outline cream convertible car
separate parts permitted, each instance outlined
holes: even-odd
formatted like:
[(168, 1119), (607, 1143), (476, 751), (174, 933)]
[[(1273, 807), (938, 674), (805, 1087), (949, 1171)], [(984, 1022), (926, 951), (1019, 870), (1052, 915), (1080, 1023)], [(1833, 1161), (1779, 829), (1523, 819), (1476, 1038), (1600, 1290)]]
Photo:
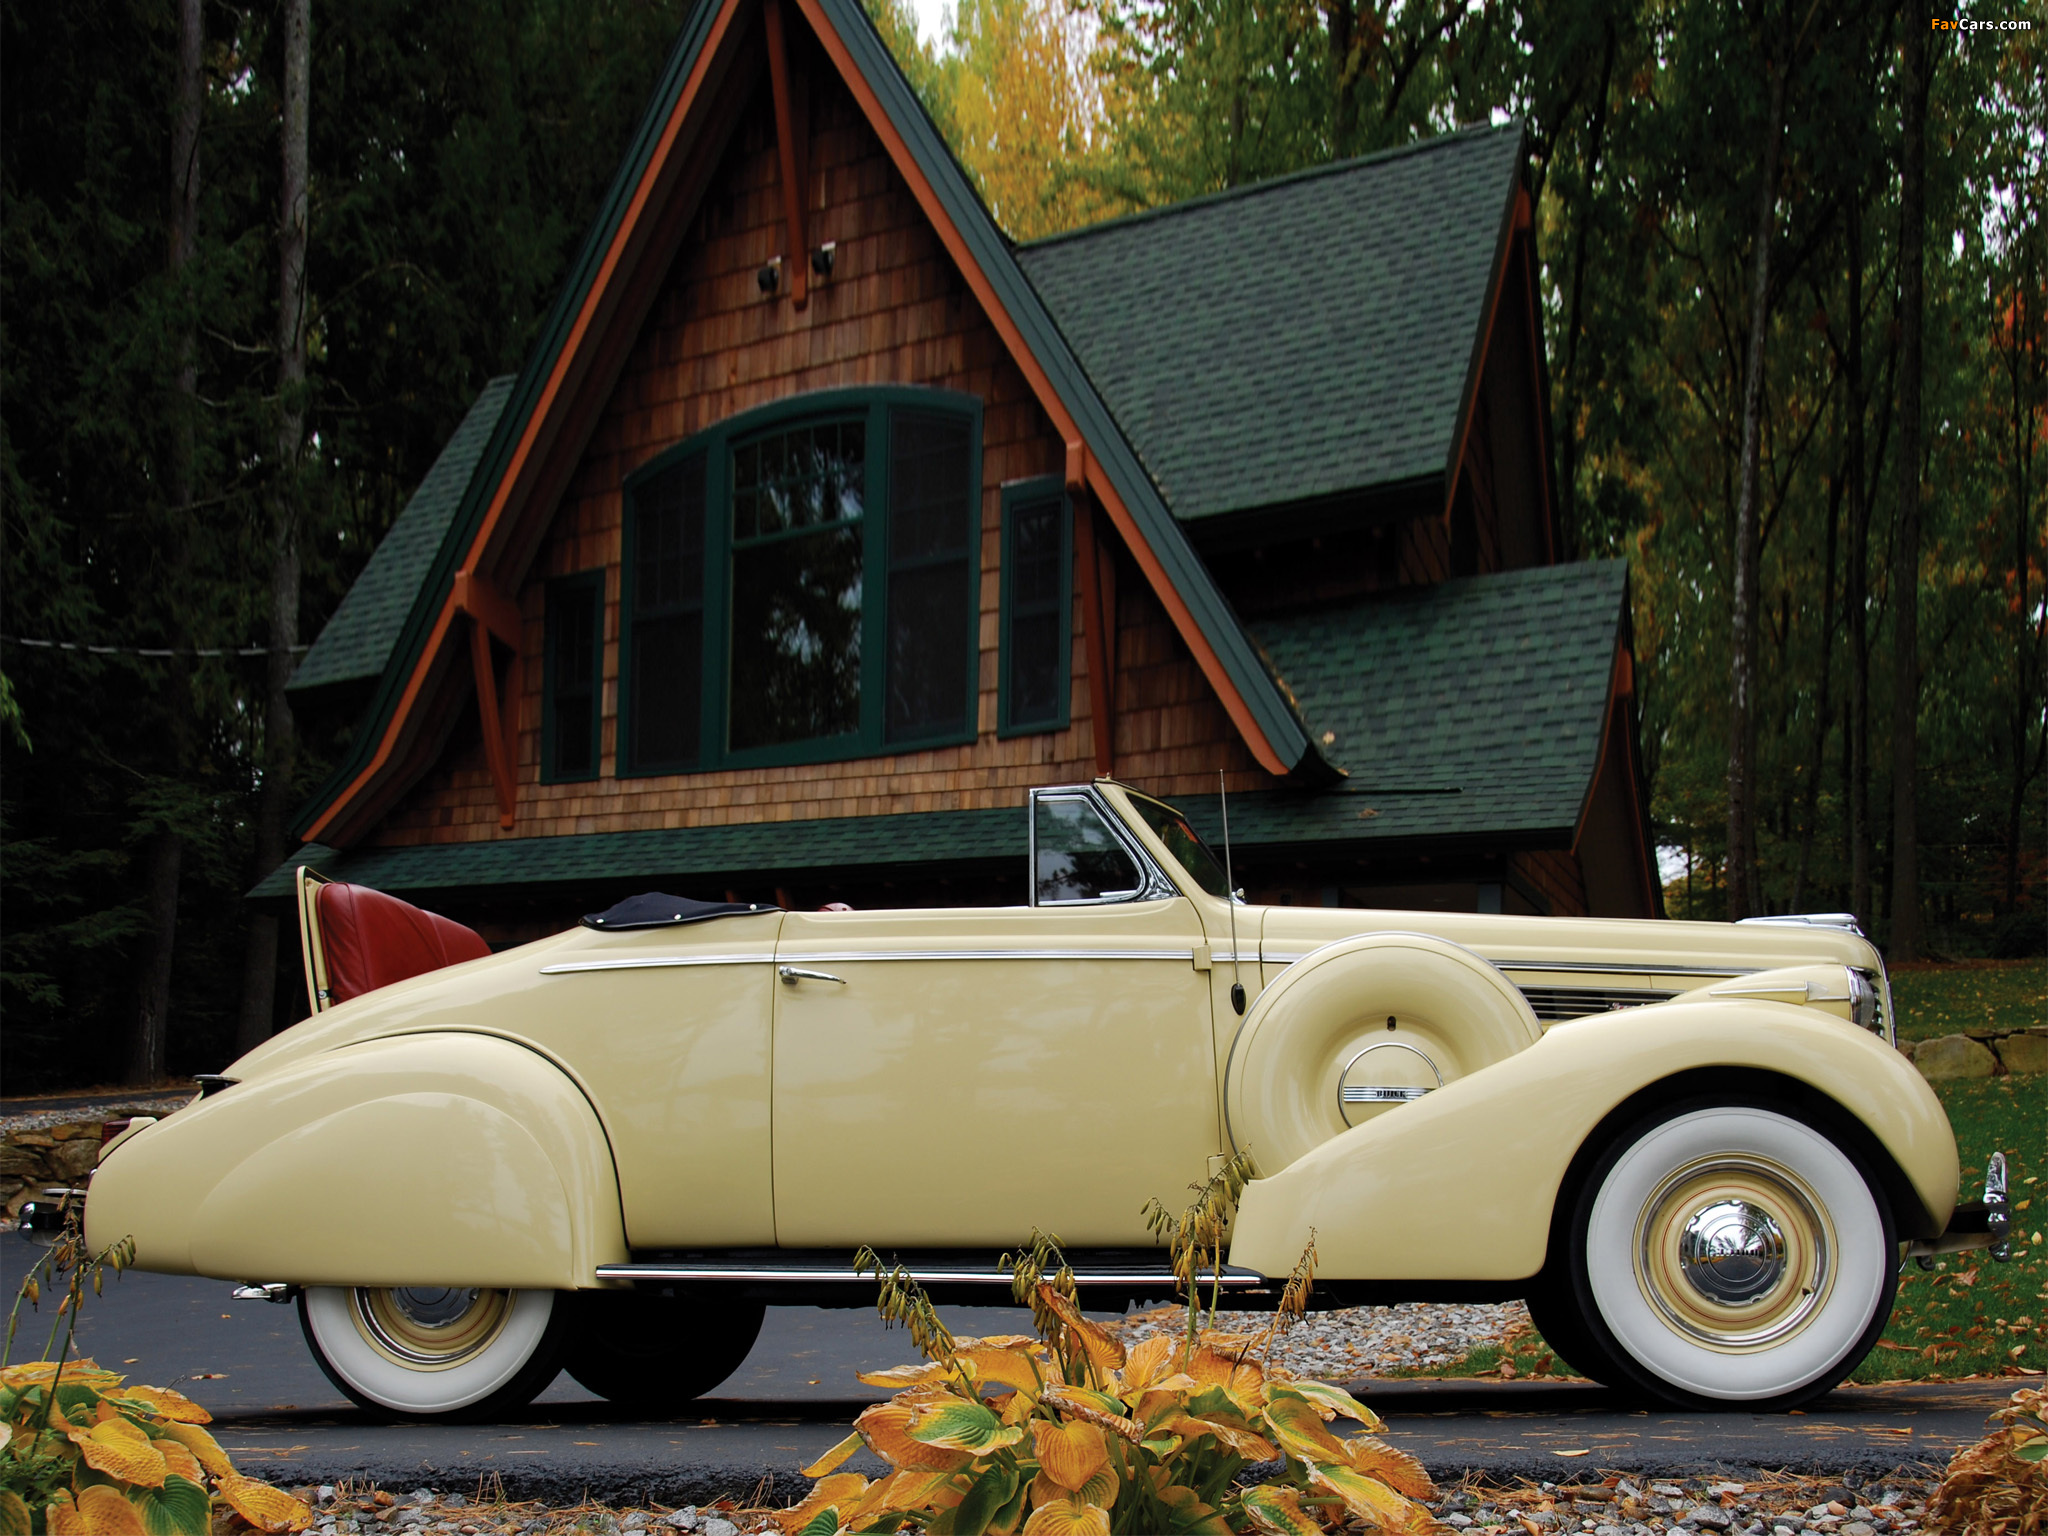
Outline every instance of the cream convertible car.
[(1880, 956), (1842, 919), (1731, 925), (1255, 907), (1227, 899), (1224, 870), (1174, 809), (1112, 782), (1035, 791), (1029, 808), (1032, 904), (1019, 908), (793, 912), (638, 898), (554, 937), (412, 977), (324, 1010), (236, 1062), (190, 1107), (111, 1142), (86, 1201), (91, 1243), (133, 1235), (141, 1268), (230, 1278), (298, 1302), (307, 1339), (335, 1384), (366, 1408), (408, 1415), (485, 1414), (532, 1398), (562, 1366), (599, 1394), (673, 1401), (713, 1387), (745, 1357), (767, 1303), (870, 1304), (856, 1246), (900, 1257), (941, 1300), (1008, 1303), (998, 1254), (1040, 1230), (1058, 1235), (1095, 1306), (1168, 1295), (1172, 1277), (1140, 1214), (1151, 1196), (1175, 1203), (1233, 1148), (1254, 1159), (1221, 1281), (1240, 1307), (1268, 1305), (1314, 1234), (1319, 1305), (1528, 1296), (1543, 1335), (1582, 1372), (1671, 1402), (1788, 1406), (1834, 1385), (1870, 1348), (1891, 1309), (1902, 1252), (1987, 1245), (1998, 1211), (1957, 1206), (1958, 1154), (1940, 1103), (1894, 1048)]

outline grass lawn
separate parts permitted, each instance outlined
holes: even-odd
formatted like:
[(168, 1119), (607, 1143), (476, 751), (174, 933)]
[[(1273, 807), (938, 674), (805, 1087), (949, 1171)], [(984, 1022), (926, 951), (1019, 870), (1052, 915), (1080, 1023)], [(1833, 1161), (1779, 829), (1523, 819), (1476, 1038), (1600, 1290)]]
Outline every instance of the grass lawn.
[(1922, 1040), (1977, 1029), (2009, 1030), (2048, 1022), (2048, 959), (1989, 961), (1950, 965), (1918, 965), (1889, 972), (1900, 1039)]

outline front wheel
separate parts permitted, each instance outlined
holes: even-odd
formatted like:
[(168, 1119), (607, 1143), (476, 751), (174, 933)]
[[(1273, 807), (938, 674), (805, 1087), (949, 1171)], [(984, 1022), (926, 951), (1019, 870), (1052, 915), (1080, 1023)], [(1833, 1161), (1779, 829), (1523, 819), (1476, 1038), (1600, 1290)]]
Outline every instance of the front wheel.
[(433, 1287), (307, 1287), (299, 1296), (300, 1319), (307, 1342), (327, 1377), (357, 1405), (381, 1417), (482, 1419), (530, 1403), (558, 1374), (566, 1335), (566, 1313), (553, 1291)]
[(1788, 1409), (1831, 1389), (1869, 1352), (1889, 1315), (1896, 1293), (1895, 1245), (1889, 1207), (1848, 1155), (1825, 1133), (1765, 1104), (1681, 1104), (1622, 1133), (1595, 1165), (1580, 1191), (1570, 1226), (1570, 1288), (1591, 1343), (1623, 1383), (1667, 1402), (1694, 1407), (1739, 1402), (1761, 1409)]

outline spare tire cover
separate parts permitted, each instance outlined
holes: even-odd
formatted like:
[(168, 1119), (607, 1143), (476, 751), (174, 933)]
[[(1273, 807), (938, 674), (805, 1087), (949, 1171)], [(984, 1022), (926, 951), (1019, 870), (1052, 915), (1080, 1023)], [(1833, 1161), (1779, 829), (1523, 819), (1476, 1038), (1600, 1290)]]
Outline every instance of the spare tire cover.
[[(1255, 1002), (1233, 1042), (1225, 1083), (1226, 1124), (1233, 1148), (1249, 1152), (1260, 1175), (1268, 1177), (1328, 1139), (1383, 1113), (1398, 1112), (1407, 1095), (1426, 1092), (1525, 1049), (1541, 1037), (1542, 1029), (1522, 994), (1490, 962), (1462, 946), (1426, 935), (1388, 931), (1354, 937), (1320, 948), (1291, 965)], [(1343, 1103), (1342, 1090), (1349, 1083), (1353, 1102)]]

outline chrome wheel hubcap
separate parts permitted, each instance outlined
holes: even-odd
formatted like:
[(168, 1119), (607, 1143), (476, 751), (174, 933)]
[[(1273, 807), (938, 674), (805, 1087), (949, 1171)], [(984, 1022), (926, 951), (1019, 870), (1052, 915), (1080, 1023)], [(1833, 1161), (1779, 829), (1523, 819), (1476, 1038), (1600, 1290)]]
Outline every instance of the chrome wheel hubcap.
[(444, 1370), (464, 1363), (484, 1352), (499, 1335), (510, 1313), (511, 1292), (494, 1289), (435, 1287), (404, 1287), (396, 1288), (357, 1288), (351, 1293), (355, 1323), (367, 1342), (395, 1362), (414, 1370)]
[(1636, 1279), (1643, 1295), (1673, 1330), (1717, 1350), (1739, 1353), (1774, 1346), (1803, 1329), (1823, 1305), (1835, 1281), (1834, 1235), (1821, 1202), (1793, 1171), (1769, 1159), (1745, 1156), (1719, 1156), (1689, 1162), (1663, 1180), (1644, 1203), (1637, 1225)]
[(1679, 1236), (1678, 1271), (1705, 1301), (1727, 1307), (1743, 1307), (1767, 1296), (1782, 1280), (1786, 1264), (1786, 1241), (1782, 1230), (1767, 1208), (1740, 1198), (1732, 1198), (1704, 1207), (1687, 1222)]

